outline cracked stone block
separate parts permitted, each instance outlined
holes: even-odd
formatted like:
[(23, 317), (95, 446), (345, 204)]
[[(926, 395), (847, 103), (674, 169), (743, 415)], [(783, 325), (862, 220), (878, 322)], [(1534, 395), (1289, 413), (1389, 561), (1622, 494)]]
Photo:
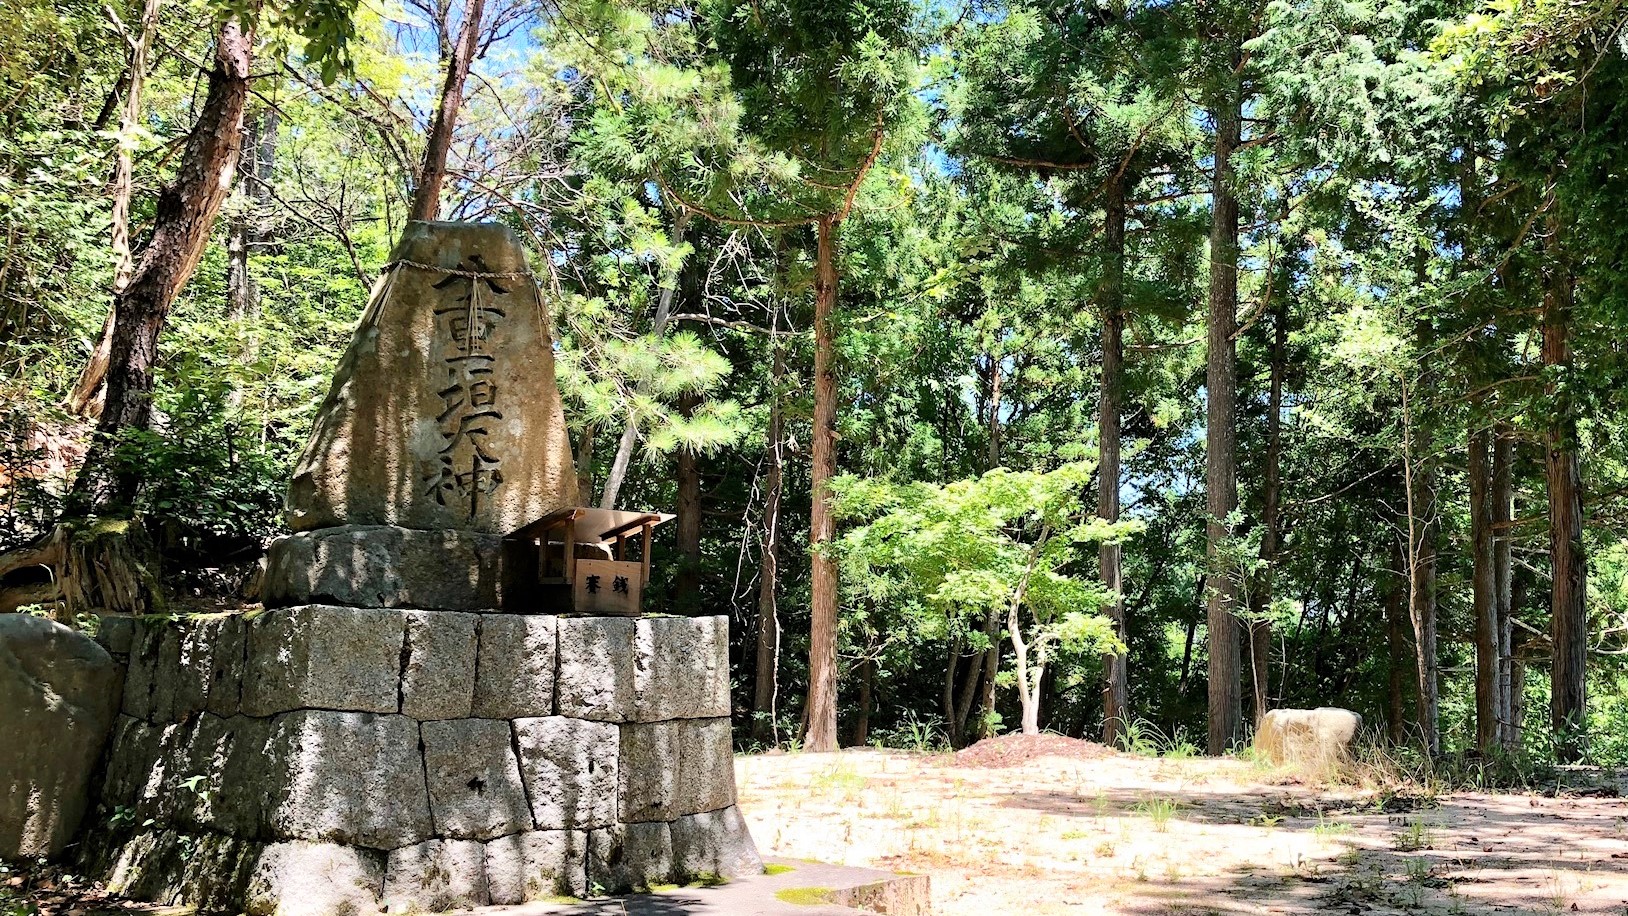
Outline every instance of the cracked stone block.
[(266, 761), (273, 726), (271, 720), (239, 716), (224, 719), (204, 712), (191, 721), (182, 733), (183, 752), (167, 758), (171, 767), (163, 783), (166, 796), (173, 801), (170, 820), (188, 829), (211, 830), (242, 837), (259, 836), (264, 819), (264, 800), (267, 783)]
[(405, 662), (401, 670), (401, 713), (422, 721), (467, 718), (471, 713), (475, 684), (477, 615), (445, 611), (405, 611)]
[(405, 716), (303, 709), (277, 717), (268, 743), (266, 793), (266, 829), (274, 838), (346, 843), (380, 849), (391, 849), (423, 841), (433, 834), (417, 723)]
[(302, 532), (274, 540), (269, 547), (263, 593), (267, 608), (325, 603), (361, 607), (476, 611), (500, 606), (502, 535), (462, 530), (425, 530), (372, 525), (334, 527)]
[(242, 910), (249, 916), (377, 916), (381, 911), (379, 899), (385, 881), (386, 853), (335, 844), (296, 841), (267, 844), (261, 852), (250, 875)]
[(672, 822), (670, 829), (674, 870), (679, 879), (697, 880), (710, 877), (729, 878), (763, 873), (763, 863), (747, 826), (737, 807), (732, 805), (724, 809), (681, 816)]
[(587, 870), (590, 887), (614, 893), (629, 891), (647, 891), (654, 885), (670, 883), (674, 875), (673, 848), (669, 826), (665, 821), (633, 824), (617, 824), (590, 832)]
[(499, 838), (486, 843), (486, 870), (490, 902), (494, 905), (513, 905), (560, 896), (586, 897), (589, 893), (586, 875), (588, 833), (582, 831), (546, 830), (527, 832)]
[(631, 721), (635, 719), (635, 669), (637, 620), (630, 618), (602, 617), (559, 618), (558, 626), (558, 678), (556, 692), (557, 709), (560, 715), (605, 722)]
[(615, 725), (556, 716), (515, 720), (514, 727), (519, 748), (522, 777), (530, 800), (534, 822), (539, 830), (580, 829), (607, 826), (616, 821), (617, 809), (619, 733)]
[(253, 619), (248, 628), (248, 658), (244, 678), (241, 709), (246, 715), (267, 716), (298, 709), (318, 709), (395, 714), (399, 704), (398, 687), (404, 630), (401, 611), (314, 605), (267, 611)]
[(681, 721), (648, 723), (630, 723), (620, 726), (620, 752), (618, 767), (620, 808), (619, 819), (626, 822), (669, 821), (677, 816), (677, 801), (680, 773)]
[(627, 724), (621, 726), (619, 773), (620, 819), (627, 822), (670, 821), (679, 816), (724, 808), (736, 803), (730, 725), (728, 718)]
[(259, 851), (259, 844), (215, 834), (193, 834), (165, 830), (139, 832), (119, 847), (107, 874), (106, 883), (109, 890), (123, 896), (170, 906), (192, 905), (201, 910), (233, 912), (242, 898)]
[(678, 788), (675, 802), (676, 814), (683, 815), (717, 810), (736, 804), (731, 724), (728, 718), (682, 721), (680, 730), (681, 740)]
[(436, 835), (449, 838), (485, 840), (532, 829), (533, 823), (515, 754), (510, 724), (506, 721), (480, 718), (425, 722), (421, 726), (430, 802)]
[(557, 618), (549, 615), (483, 615), (479, 625), (479, 643), (473, 715), (483, 718), (505, 719), (550, 716), (554, 711)]
[(486, 877), (485, 844), (473, 841), (436, 839), (397, 849), (389, 853), (382, 896), (388, 913), (439, 913), (488, 905), (489, 901)]
[(728, 616), (703, 617), (651, 617), (637, 619), (634, 683), (635, 720), (643, 722), (688, 718), (709, 718), (730, 716), (728, 645)]

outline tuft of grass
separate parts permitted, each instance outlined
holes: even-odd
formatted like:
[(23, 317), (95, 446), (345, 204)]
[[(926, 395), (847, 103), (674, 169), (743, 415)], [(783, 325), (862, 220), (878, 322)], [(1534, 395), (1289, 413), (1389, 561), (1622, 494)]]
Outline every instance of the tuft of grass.
[(1138, 802), (1132, 806), (1132, 811), (1151, 820), (1156, 830), (1163, 832), (1167, 830), (1169, 822), (1179, 808), (1179, 803), (1173, 799), (1165, 797), (1157, 797)]
[(1412, 852), (1428, 848), (1433, 845), (1434, 839), (1433, 830), (1421, 820), (1415, 819), (1410, 819), (1402, 831), (1397, 834), (1394, 841), (1397, 851)]
[(764, 874), (770, 876), (784, 874), (797, 870), (792, 866), (776, 863), (766, 863)]
[(1311, 828), (1315, 837), (1328, 840), (1352, 833), (1353, 828), (1350, 823), (1328, 818), (1320, 811), (1318, 817), (1318, 823)]
[(831, 889), (824, 887), (796, 887), (779, 890), (775, 894), (776, 899), (786, 903), (808, 906), (823, 905), (831, 903)]

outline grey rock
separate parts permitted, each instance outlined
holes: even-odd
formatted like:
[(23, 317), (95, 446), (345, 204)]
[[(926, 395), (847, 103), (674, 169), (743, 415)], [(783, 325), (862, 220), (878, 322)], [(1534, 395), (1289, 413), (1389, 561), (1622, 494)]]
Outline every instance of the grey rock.
[(242, 615), (228, 614), (169, 620), (156, 619), (142, 622), (143, 638), (140, 643), (146, 664), (139, 669), (137, 691), (146, 691), (145, 717), (157, 722), (179, 722), (206, 708), (223, 717), (237, 714), (245, 650), (245, 623)]
[(537, 829), (544, 830), (579, 829), (607, 826), (616, 821), (617, 809), (619, 735), (615, 725), (561, 717), (515, 719), (514, 726), (520, 754), (521, 771)]
[(507, 719), (548, 716), (553, 714), (556, 655), (556, 617), (547, 615), (493, 615), (482, 615), (479, 625), (479, 645), (473, 715), (484, 718)]
[(556, 698), (558, 714), (608, 723), (635, 720), (635, 672), (637, 620), (630, 618), (602, 617), (559, 618), (558, 626), (558, 675)]
[(159, 644), (162, 636), (161, 625), (133, 617), (131, 644), (122, 696), (122, 712), (126, 715), (149, 720), (152, 710), (152, 695), (155, 688), (154, 677), (157, 669)]
[(620, 809), (619, 817), (624, 822), (670, 821), (679, 815), (677, 803), (681, 768), (680, 751), (682, 740), (680, 721), (647, 723), (631, 723), (620, 726), (620, 754), (618, 765)]
[(589, 836), (588, 879), (591, 886), (604, 889), (612, 893), (649, 890), (653, 885), (668, 883), (675, 877), (672, 841), (669, 825), (664, 822), (618, 824), (591, 832)]
[(686, 720), (681, 723), (680, 733), (681, 737), (679, 780), (675, 804), (677, 814), (682, 815), (718, 810), (736, 804), (736, 794), (730, 719), (725, 718), (702, 720)]
[(384, 901), (387, 913), (441, 912), (485, 906), (489, 901), (486, 878), (485, 845), (477, 842), (457, 840), (430, 840), (419, 844), (396, 849), (389, 854), (384, 883)]
[(764, 869), (762, 860), (738, 808), (733, 805), (721, 810), (685, 815), (672, 822), (670, 830), (675, 873), (680, 878), (692, 880), (714, 877), (729, 878), (762, 873)]
[(309, 710), (300, 710), (277, 717), (268, 743), (266, 829), (272, 837), (352, 844), (379, 849), (390, 849), (423, 841), (433, 834), (417, 723), (404, 716)]
[(164, 755), (163, 795), (168, 804), (163, 816), (170, 822), (192, 830), (209, 830), (242, 837), (258, 837), (264, 824), (266, 790), (280, 774), (268, 773), (273, 720), (241, 716), (224, 719), (205, 712), (169, 733), (171, 742), (180, 746)]
[(398, 688), (404, 627), (400, 611), (312, 605), (268, 611), (255, 618), (248, 627), (248, 655), (242, 694), (242, 711), (247, 715), (268, 716), (292, 710), (308, 708), (381, 713), (398, 712)]
[(216, 834), (196, 834), (166, 830), (140, 832), (119, 847), (106, 879), (107, 888), (114, 893), (134, 899), (175, 906), (185, 904), (207, 911), (237, 911), (259, 852), (258, 843)]
[(0, 854), (0, 858), (56, 856), (67, 847), (88, 807), (92, 775), (120, 707), (120, 665), (90, 637), (55, 622), (25, 614), (0, 614), (0, 736)]
[(471, 712), (474, 692), (476, 659), (476, 615), (458, 612), (409, 610), (401, 613), (405, 620), (405, 662), (401, 670), (401, 713), (422, 720), (467, 718)]
[(736, 803), (729, 719), (713, 719), (624, 724), (621, 728), (619, 771), (620, 819), (627, 822), (671, 821), (680, 816), (721, 809)]
[(267, 844), (258, 856), (249, 879), (243, 903), (243, 911), (251, 916), (377, 916), (381, 911), (379, 899), (384, 883), (386, 855), (381, 852), (336, 844), (295, 841)]
[(271, 542), (262, 594), (267, 607), (325, 603), (364, 607), (394, 607), (476, 611), (500, 606), (502, 535), (460, 530), (422, 530), (378, 525), (346, 526), (297, 533)]
[(512, 905), (560, 896), (586, 897), (589, 892), (586, 875), (588, 833), (581, 831), (550, 831), (521, 832), (486, 843), (486, 869), (490, 902), (494, 905)]
[[(445, 274), (450, 269), (528, 272), (525, 253), (514, 233), (499, 223), (408, 222), (389, 260), (398, 266), (382, 281), (335, 372), (333, 385), (314, 418), (311, 438), (294, 471), (287, 499), (289, 524), (296, 532), (347, 524), (393, 524), (429, 530), (461, 528), (505, 534), (579, 499), (576, 474), (555, 375), (545, 300), (530, 276), (488, 281)], [(482, 476), (459, 478), (475, 467)]]
[(499, 720), (463, 719), (425, 722), (420, 726), (435, 835), (451, 838), (485, 840), (532, 829), (533, 822), (515, 754), (510, 722)]
[(730, 715), (728, 647), (729, 643), (728, 616), (704, 617), (652, 617), (638, 619), (637, 626), (634, 685), (636, 720), (646, 722), (683, 718), (710, 718)]
[(148, 790), (159, 755), (163, 728), (129, 715), (120, 715), (115, 723), (109, 743), (108, 764), (103, 779), (102, 802), (115, 811), (121, 808), (133, 810), (145, 799), (158, 794), (157, 785)]
[(100, 619), (95, 639), (114, 657), (127, 656), (131, 653), (137, 625), (137, 618), (122, 614), (103, 614)]

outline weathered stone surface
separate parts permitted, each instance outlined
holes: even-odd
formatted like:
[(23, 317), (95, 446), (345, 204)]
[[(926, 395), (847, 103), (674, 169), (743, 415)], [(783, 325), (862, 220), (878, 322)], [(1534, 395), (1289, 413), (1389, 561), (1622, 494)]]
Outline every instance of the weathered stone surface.
[(422, 720), (467, 718), (471, 713), (475, 684), (477, 639), (475, 614), (440, 611), (405, 611), (405, 662), (401, 671), (401, 713)]
[(389, 855), (384, 884), (384, 901), (388, 913), (436, 913), (488, 905), (489, 899), (486, 878), (485, 845), (477, 842), (457, 840), (431, 840), (394, 850)]
[(496, 839), (486, 844), (486, 870), (490, 902), (494, 905), (512, 905), (559, 896), (586, 897), (589, 891), (586, 876), (588, 833), (581, 831), (530, 831)]
[(534, 823), (539, 830), (581, 829), (608, 826), (616, 821), (618, 780), (618, 728), (614, 725), (561, 717), (515, 719), (514, 726), (519, 747), (522, 776), (530, 800)]
[(156, 618), (137, 621), (133, 635), (130, 673), (126, 682), (125, 713), (160, 722), (178, 722), (206, 708), (220, 716), (233, 716), (238, 710), (245, 652), (246, 624), (241, 614), (227, 614), (183, 619)]
[(670, 883), (674, 875), (673, 848), (669, 825), (664, 822), (618, 824), (591, 832), (589, 837), (588, 876), (590, 886), (602, 887), (611, 892), (638, 891), (648, 890), (652, 885)]
[(479, 610), (499, 607), (501, 586), (501, 535), (459, 530), (420, 530), (397, 527), (357, 525), (303, 532), (275, 540), (269, 548), (263, 592), (266, 607), (324, 603), (363, 607), (408, 607), (445, 610)]
[(681, 773), (680, 749), (682, 744), (681, 721), (647, 723), (631, 723), (620, 726), (619, 789), (620, 808), (619, 817), (623, 822), (670, 821), (678, 816), (676, 804)]
[(403, 716), (309, 710), (301, 710), (277, 717), (268, 746), (268, 788), (266, 828), (272, 837), (352, 844), (381, 849), (390, 849), (423, 841), (433, 835), (417, 722)]
[(763, 863), (748, 829), (737, 807), (732, 805), (721, 810), (685, 815), (672, 822), (670, 830), (674, 869), (679, 877), (693, 880), (710, 876), (730, 878), (763, 872)]
[(521, 779), (509, 722), (499, 720), (463, 719), (425, 722), (421, 726), (431, 808), (437, 837), (484, 840), (533, 829), (533, 820)]
[(113, 728), (102, 792), (102, 802), (112, 809), (125, 808), (134, 810), (159, 795), (163, 772), (157, 767), (164, 729), (129, 715), (120, 715)]
[(333, 844), (295, 841), (267, 844), (257, 858), (243, 899), (243, 911), (251, 916), (374, 916), (381, 912), (379, 900), (384, 885), (386, 856), (383, 852)]
[(163, 791), (171, 806), (169, 818), (184, 828), (212, 830), (242, 837), (258, 837), (264, 824), (266, 792), (282, 775), (268, 771), (269, 749), (273, 731), (273, 720), (242, 716), (223, 719), (205, 711), (171, 735), (184, 745), (183, 752), (170, 755), (161, 765), (167, 765)]
[(722, 809), (736, 803), (729, 719), (713, 719), (625, 724), (621, 726), (619, 772), (620, 819), (627, 822), (670, 821), (679, 816)]
[(508, 719), (549, 716), (553, 714), (556, 650), (556, 617), (545, 615), (493, 615), (482, 615), (479, 625), (479, 646), (473, 714), (481, 718)]
[(122, 614), (108, 614), (101, 616), (95, 640), (114, 657), (128, 656), (132, 650), (137, 624), (137, 618)]
[(0, 760), (0, 858), (54, 856), (67, 847), (88, 805), (91, 776), (120, 706), (120, 668), (106, 651), (89, 637), (63, 625), (29, 614), (0, 614)]
[(639, 621), (631, 618), (599, 617), (559, 618), (558, 626), (558, 677), (556, 689), (556, 707), (560, 715), (606, 722), (632, 721), (636, 718), (635, 697), (636, 634)]
[(1263, 719), (1255, 739), (1255, 747), (1267, 759), (1279, 765), (1292, 765), (1318, 769), (1348, 766), (1352, 761), (1353, 744), (1362, 724), (1361, 716), (1353, 711), (1337, 708), (1324, 707), (1310, 710), (1290, 709), (1270, 710)]
[(130, 898), (170, 905), (189, 904), (205, 911), (237, 911), (259, 852), (258, 843), (216, 834), (191, 834), (172, 831), (145, 831), (137, 834), (119, 848), (107, 878), (108, 890)]
[(680, 731), (681, 737), (679, 782), (675, 803), (677, 814), (682, 815), (718, 810), (736, 804), (731, 726), (729, 718), (715, 719), (682, 721)]
[(380, 281), (315, 420), (310, 440), (295, 470), (287, 500), (291, 528), (301, 531), (347, 524), (385, 524), (424, 529), (465, 528), (505, 534), (577, 499), (575, 471), (558, 391), (541, 297), (530, 276), (472, 278), (447, 271), (508, 274), (528, 271), (523, 250), (510, 230), (499, 224), (411, 222), (390, 259), (399, 265)]
[(728, 647), (728, 616), (705, 617), (655, 617), (638, 619), (637, 624), (634, 687), (636, 720), (646, 722), (683, 718), (708, 718), (730, 715)]
[(297, 709), (311, 708), (380, 713), (398, 712), (398, 687), (404, 627), (400, 611), (312, 605), (267, 611), (254, 619), (248, 629), (248, 660), (244, 677), (241, 709), (247, 715), (266, 716)]

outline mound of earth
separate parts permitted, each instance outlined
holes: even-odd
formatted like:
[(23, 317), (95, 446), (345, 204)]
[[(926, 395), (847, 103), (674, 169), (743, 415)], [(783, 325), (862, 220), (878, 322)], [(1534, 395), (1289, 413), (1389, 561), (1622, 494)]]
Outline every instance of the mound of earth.
[(1115, 756), (1119, 753), (1104, 744), (1048, 733), (1037, 735), (1009, 734), (985, 739), (953, 754), (953, 763), (957, 766), (988, 768), (1014, 767), (1042, 757), (1058, 757), (1067, 759), (1086, 760)]

